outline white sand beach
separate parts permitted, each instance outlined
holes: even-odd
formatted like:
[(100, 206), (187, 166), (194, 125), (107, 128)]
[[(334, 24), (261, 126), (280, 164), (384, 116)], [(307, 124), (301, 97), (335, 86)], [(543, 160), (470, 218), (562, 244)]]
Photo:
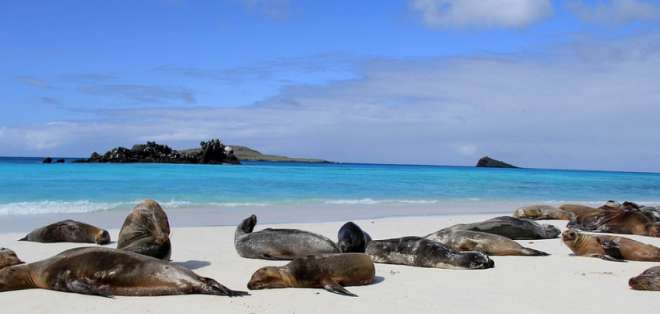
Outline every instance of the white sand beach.
[[(496, 268), (487, 270), (449, 270), (376, 264), (377, 282), (373, 285), (347, 288), (359, 296), (355, 298), (336, 295), (320, 289), (281, 289), (250, 291), (250, 296), (235, 298), (199, 295), (155, 297), (124, 297), (106, 298), (41, 290), (29, 290), (0, 293), (1, 313), (48, 313), (63, 314), (92, 312), (96, 314), (115, 313), (446, 313), (638, 313), (655, 313), (660, 306), (660, 296), (657, 292), (635, 291), (628, 288), (627, 279), (658, 263), (629, 262), (623, 263), (609, 262), (594, 258), (569, 256), (570, 252), (558, 239), (547, 240), (519, 241), (524, 245), (551, 253), (549, 257), (493, 257)], [(287, 262), (244, 259), (238, 256), (233, 247), (234, 227), (179, 227), (172, 230), (173, 260), (193, 268), (201, 275), (213, 278), (232, 289), (246, 290), (246, 285), (253, 272), (260, 267), (268, 265), (281, 265)], [(494, 215), (461, 215), (457, 216), (403, 217), (355, 221), (376, 239), (415, 235), (423, 235), (453, 224), (483, 220)], [(31, 262), (50, 257), (65, 249), (81, 246), (76, 244), (45, 244), (15, 241), (24, 234), (6, 233), (0, 235), (0, 246), (14, 249), (23, 260)], [(271, 226), (302, 229), (320, 233), (334, 240), (342, 222), (266, 225), (257, 225), (256, 230)], [(660, 246), (660, 238), (630, 236), (640, 241)], [(564, 229), (566, 221), (551, 221), (555, 225)], [(114, 241), (117, 237), (118, 230), (110, 231)]]

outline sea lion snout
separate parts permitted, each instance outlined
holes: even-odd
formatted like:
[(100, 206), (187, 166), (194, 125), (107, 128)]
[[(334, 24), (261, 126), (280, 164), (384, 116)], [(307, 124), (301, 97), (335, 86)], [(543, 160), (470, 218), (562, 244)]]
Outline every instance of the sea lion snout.
[(480, 252), (464, 252), (465, 256), (469, 259), (468, 269), (486, 269), (493, 268), (495, 265), (494, 261), (485, 254)]
[(255, 272), (252, 276), (250, 280), (247, 285), (248, 289), (253, 290), (272, 288), (284, 288), (288, 287), (282, 277), (281, 273), (277, 267), (263, 267)]
[(104, 230), (102, 230), (97, 236), (95, 242), (100, 245), (102, 245), (109, 244), (111, 240), (108, 231)]

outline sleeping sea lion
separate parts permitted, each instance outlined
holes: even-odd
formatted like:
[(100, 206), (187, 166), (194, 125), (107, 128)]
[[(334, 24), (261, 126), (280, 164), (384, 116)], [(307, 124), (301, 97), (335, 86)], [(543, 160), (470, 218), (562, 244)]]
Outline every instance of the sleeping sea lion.
[(545, 220), (570, 220), (574, 217), (573, 213), (563, 210), (553, 206), (547, 205), (532, 205), (517, 209), (513, 214), (513, 217), (518, 218), (524, 219)]
[(171, 255), (170, 228), (168, 218), (165, 212), (157, 202), (153, 200), (146, 200), (135, 206), (131, 213), (127, 216), (119, 234), (118, 243), (117, 248), (165, 260), (169, 260)]
[(455, 225), (445, 229), (456, 230), (470, 230), (495, 234), (507, 237), (513, 240), (531, 240), (556, 238), (560, 235), (560, 230), (551, 225), (537, 223), (532, 221), (505, 216), (501, 216), (480, 222), (468, 224), (461, 224)]
[(25, 263), (19, 259), (15, 252), (9, 249), (5, 248), (0, 248), (0, 269), (11, 266), (21, 264)]
[(372, 240), (369, 234), (365, 232), (358, 226), (352, 222), (347, 222), (342, 226), (338, 232), (338, 245), (340, 252), (345, 253), (364, 253), (366, 249), (367, 244)]
[(515, 241), (503, 236), (481, 232), (465, 230), (440, 230), (440, 231), (427, 235), (424, 238), (442, 243), (457, 251), (478, 251), (491, 256), (546, 256), (550, 254), (544, 252), (522, 246)]
[(641, 290), (660, 291), (660, 266), (656, 266), (646, 270), (641, 274), (629, 280), (629, 286), (633, 289), (637, 290)]
[(239, 224), (235, 232), (235, 237), (234, 242), (237, 253), (241, 256), (247, 258), (278, 260), (288, 260), (309, 255), (313, 255), (335, 253), (340, 253), (335, 243), (329, 239), (323, 236), (309, 232), (295, 229), (273, 229), (269, 228), (256, 232), (252, 232), (258, 220), (255, 215), (252, 215)]
[(458, 252), (443, 244), (438, 242), (418, 237), (405, 237), (385, 240), (375, 240), (370, 242), (367, 247), (366, 252), (374, 262), (379, 263), (394, 264), (423, 267), (427, 267), (451, 269), (485, 269), (494, 267), (494, 262), (486, 255), (480, 252)]
[(562, 232), (562, 241), (578, 256), (583, 256), (598, 257), (606, 260), (617, 261), (627, 260), (636, 261), (651, 261), (660, 262), (660, 248), (623, 237), (603, 235), (593, 235), (582, 233), (576, 230), (570, 229)]
[(630, 202), (625, 202), (621, 204), (610, 201), (598, 209), (598, 211), (591, 212), (581, 215), (577, 215), (568, 225), (569, 228), (574, 228), (585, 231), (622, 234), (631, 234), (658, 237), (660, 234), (660, 223), (656, 222), (653, 216), (650, 216), (640, 208), (637, 204)]
[(24, 265), (17, 265), (0, 269), (0, 292), (36, 288), (93, 295), (108, 296), (148, 296), (194, 294), (201, 294), (235, 296), (245, 295), (245, 292), (230, 290), (212, 279), (198, 276), (189, 269), (150, 257), (122, 250), (98, 247), (84, 247), (67, 250), (53, 257), (37, 262)]
[(369, 285), (375, 280), (375, 268), (373, 263), (367, 255), (358, 253), (346, 253), (344, 254), (331, 254), (301, 257), (293, 260), (285, 266), (279, 267), (264, 267), (256, 271), (252, 276), (247, 286), (250, 290), (276, 288), (321, 288), (334, 293), (351, 296), (357, 296), (343, 287), (348, 286)]
[(26, 241), (46, 243), (63, 242), (90, 243), (95, 243), (103, 245), (110, 243), (110, 234), (105, 230), (92, 225), (72, 220), (64, 220), (34, 230), (18, 241)]

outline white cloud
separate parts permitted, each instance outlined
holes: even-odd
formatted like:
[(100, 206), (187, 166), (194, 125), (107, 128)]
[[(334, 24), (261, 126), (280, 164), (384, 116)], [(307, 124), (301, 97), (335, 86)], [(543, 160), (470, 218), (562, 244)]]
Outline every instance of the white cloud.
[(594, 3), (588, 3), (583, 0), (570, 0), (568, 3), (568, 8), (581, 18), (589, 22), (605, 24), (617, 24), (635, 21), (653, 20), (660, 18), (660, 9), (657, 3), (653, 3), (649, 1), (639, 0), (608, 0), (598, 1)]
[(201, 139), (217, 136), (230, 144), (245, 144), (270, 153), (315, 157), (339, 161), (474, 165), (478, 154), (486, 154), (526, 167), (584, 168), (588, 169), (659, 170), (660, 149), (657, 144), (660, 91), (657, 87), (660, 77), (660, 35), (616, 42), (586, 41), (548, 51), (547, 55), (488, 56), (407, 60), (377, 59), (360, 65), (360, 78), (321, 85), (299, 85), (286, 88), (277, 96), (248, 107), (196, 107), (127, 109), (99, 112), (96, 120), (42, 125), (11, 126), (0, 130), (0, 155), (83, 155), (121, 145), (127, 146), (153, 139), (181, 148), (197, 146)]
[(444, 28), (460, 28), (464, 27), (475, 28), (504, 27), (502, 28), (522, 27), (537, 22), (550, 15), (553, 10), (551, 0), (411, 0), (412, 9), (420, 14), (425, 24), (431, 27)]

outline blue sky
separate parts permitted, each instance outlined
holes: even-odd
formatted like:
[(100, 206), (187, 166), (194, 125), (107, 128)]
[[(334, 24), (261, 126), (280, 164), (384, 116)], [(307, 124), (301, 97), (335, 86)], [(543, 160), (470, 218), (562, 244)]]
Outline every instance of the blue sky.
[(228, 143), (245, 144), (270, 153), (317, 157), (340, 161), (472, 165), (480, 155), (489, 155), (531, 167), (660, 171), (659, 124), (655, 121), (660, 109), (660, 49), (660, 2), (639, 0), (563, 1), (529, 0), (431, 0), (372, 1), (250, 0), (208, 1), (176, 0), (128, 1), (3, 1), (0, 5), (0, 39), (3, 43), (0, 67), (0, 155), (47, 156), (83, 156), (115, 146), (155, 140), (180, 148), (194, 146), (203, 138), (219, 137)]

